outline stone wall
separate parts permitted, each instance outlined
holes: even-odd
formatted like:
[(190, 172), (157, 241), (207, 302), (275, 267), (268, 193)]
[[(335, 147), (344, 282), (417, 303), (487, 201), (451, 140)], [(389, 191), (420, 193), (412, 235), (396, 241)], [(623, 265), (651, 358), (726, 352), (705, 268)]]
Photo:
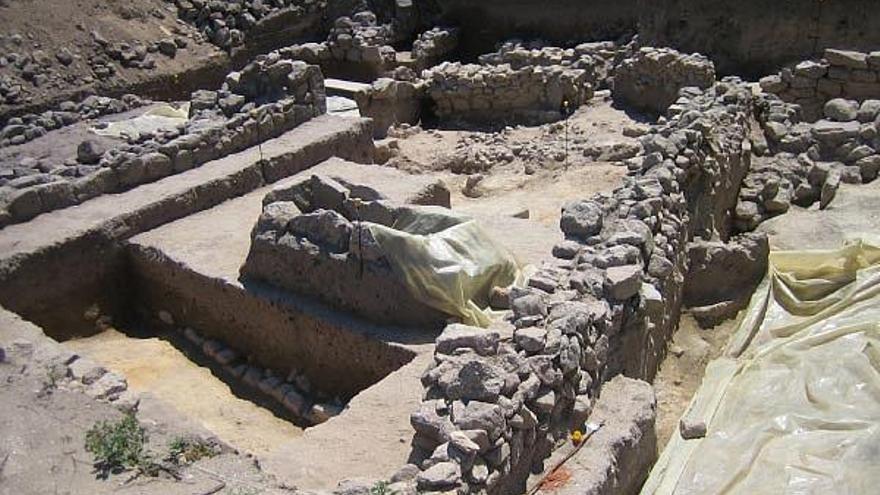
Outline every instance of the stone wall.
[(369, 11), (361, 11), (350, 17), (341, 17), (335, 20), (325, 42), (289, 46), (280, 50), (285, 57), (320, 65), (328, 76), (345, 78), (363, 81), (371, 81), (395, 67), (397, 53), (391, 44), (395, 42), (395, 32), (391, 24), (379, 24), (375, 14)]
[(516, 70), (508, 64), (497, 65), (484, 65), (453, 63), (446, 62), (423, 72), (428, 98), (438, 119), (449, 122), (486, 123), (496, 126), (519, 123), (543, 123), (558, 120), (563, 117), (563, 102), (568, 101), (572, 110), (592, 98), (593, 91), (587, 71), (559, 66), (524, 66)]
[[(378, 192), (368, 187), (341, 183), (329, 177), (312, 176), (310, 180), (274, 190), (264, 201), (263, 213), (254, 228), (251, 246), (241, 273), (245, 279), (259, 280), (292, 292), (317, 298), (336, 308), (351, 312), (375, 322), (434, 328), (441, 328), (449, 316), (418, 301), (396, 273), (370, 233), (368, 226), (372, 224), (391, 226), (405, 206), (392, 205)], [(449, 205), (448, 190), (446, 195), (412, 200), (420, 203)]]
[(815, 121), (822, 117), (825, 103), (829, 100), (837, 98), (845, 98), (860, 101), (873, 98), (880, 99), (880, 51), (868, 53), (831, 49), (826, 49), (823, 58), (817, 61), (804, 61), (783, 69), (778, 74), (767, 76), (761, 79), (760, 83), (763, 90), (777, 95), (784, 101), (800, 105), (802, 117), (809, 121)]
[(643, 140), (645, 155), (629, 160), (631, 173), (624, 186), (610, 193), (564, 206), (560, 226), (568, 239), (554, 248), (555, 260), (545, 264), (529, 279), (527, 287), (510, 289), (513, 338), (502, 338), (501, 333), (451, 324), (436, 341), (435, 364), (422, 376), (426, 391), (422, 407), (411, 416), (416, 446), (426, 454), (415, 482), (420, 492), (458, 489), (460, 493), (513, 493), (522, 491), (527, 474), (541, 470), (543, 460), (575, 429), (582, 429), (604, 382), (619, 373), (650, 380), (658, 368), (679, 318), (687, 260), (687, 243), (695, 236), (724, 236), (751, 153), (748, 137), (753, 104), (750, 89), (738, 80), (728, 80), (705, 90), (683, 90), (667, 123), (655, 126)]
[(458, 43), (460, 32), (457, 28), (447, 28), (435, 27), (419, 34), (413, 43), (411, 53), (413, 64), (413, 69), (418, 71), (428, 68), (441, 62), (449, 58), (458, 47)]
[[(77, 103), (72, 101), (63, 102), (53, 110), (48, 110), (40, 114), (25, 114), (20, 117), (14, 117), (9, 119), (4, 127), (0, 128), (0, 147), (18, 145), (45, 135), (49, 132), (81, 121), (123, 112), (149, 104), (149, 100), (144, 100), (133, 94), (128, 94), (119, 99), (109, 97), (89, 96)], [(0, 177), (0, 185), (6, 185), (2, 181), (7, 177)]]
[(425, 90), (423, 84), (416, 82), (400, 81), (388, 78), (379, 78), (366, 91), (356, 92), (354, 96), (361, 116), (373, 119), (373, 130), (375, 138), (384, 138), (391, 126), (402, 123), (411, 124), (417, 124), (420, 120)]
[(547, 66), (560, 65), (564, 67), (587, 71), (590, 83), (597, 89), (608, 87), (613, 77), (613, 70), (622, 60), (632, 55), (635, 46), (635, 42), (620, 44), (612, 41), (581, 43), (572, 48), (564, 48), (544, 45), (538, 42), (526, 43), (515, 41), (509, 41), (502, 44), (497, 51), (481, 55), (478, 59), (481, 64), (493, 65), (508, 64), (515, 69), (530, 66)]
[(94, 153), (87, 174), (77, 177), (46, 174), (43, 179), (8, 183), (0, 188), (0, 227), (29, 220), (38, 214), (78, 204), (103, 194), (120, 192), (173, 174), (182, 172), (227, 155), (238, 152), (281, 134), (326, 111), (323, 78), (317, 67), (282, 59), (275, 53), (230, 75), (220, 91), (201, 90), (194, 93), (190, 103), (190, 120), (181, 128), (171, 129), (156, 135), (144, 135), (125, 145)]
[(691, 86), (704, 89), (710, 87), (715, 81), (715, 67), (708, 58), (697, 53), (688, 55), (666, 48), (643, 47), (636, 52), (633, 57), (623, 60), (614, 70), (614, 84), (612, 94), (616, 102), (653, 114), (663, 114), (670, 105), (678, 98), (679, 92), (682, 88)]

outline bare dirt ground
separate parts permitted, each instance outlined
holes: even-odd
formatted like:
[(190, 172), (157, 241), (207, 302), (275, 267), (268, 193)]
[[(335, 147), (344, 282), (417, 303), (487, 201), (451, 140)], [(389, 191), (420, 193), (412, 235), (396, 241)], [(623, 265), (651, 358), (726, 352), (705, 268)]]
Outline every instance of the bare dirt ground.
[(679, 426), (679, 420), (684, 413), (702, 381), (705, 369), (709, 362), (720, 355), (729, 338), (736, 329), (737, 323), (736, 319), (728, 320), (711, 329), (701, 329), (691, 315), (684, 313), (681, 318), (678, 329), (674, 335), (667, 357), (663, 362), (653, 384), (657, 398), (657, 420), (656, 427), (659, 451), (663, 449), (674, 432)]
[[(175, 4), (160, 0), (143, 0), (136, 2), (120, 0), (2, 0), (0, 4), (0, 54), (8, 62), (0, 65), (0, 78), (8, 78), (15, 85), (20, 85), (21, 95), (17, 103), (5, 105), (0, 100), (0, 116), (16, 107), (39, 105), (49, 101), (55, 101), (81, 90), (112, 91), (151, 80), (189, 71), (213, 61), (225, 60), (225, 55), (211, 44), (198, 41), (195, 29), (178, 21)], [(157, 53), (146, 55), (157, 64), (154, 69), (127, 68), (114, 61), (115, 74), (109, 77), (97, 76), (88, 60), (101, 54), (102, 50), (92, 37), (93, 30), (111, 44), (120, 42), (149, 44), (172, 37), (185, 38), (187, 46), (178, 50), (173, 58)], [(46, 75), (46, 79), (38, 84), (24, 78), (20, 67), (9, 60), (12, 53), (18, 58), (27, 57), (34, 58), (38, 74)], [(73, 60), (67, 66), (58, 59), (58, 54), (67, 49)], [(169, 90), (173, 90), (176, 79), (169, 78)]]
[[(231, 451), (178, 468), (176, 480), (169, 472), (161, 472), (159, 476), (135, 476), (131, 470), (103, 477), (93, 468), (94, 457), (84, 449), (86, 432), (101, 420), (117, 421), (123, 414), (109, 403), (96, 400), (79, 391), (73, 390), (65, 379), (58, 377), (57, 343), (51, 342), (35, 327), (6, 311), (0, 311), (0, 344), (5, 350), (5, 359), (0, 360), (0, 489), (0, 495), (41, 494), (77, 495), (82, 494), (137, 494), (160, 493), (171, 495), (187, 495), (209, 493), (234, 494), (270, 494), (291, 493), (262, 471), (254, 459)], [(172, 440), (184, 437), (209, 438), (212, 434), (153, 395), (146, 394), (141, 397), (137, 418), (147, 435), (146, 449), (158, 460), (164, 460)], [(141, 360), (146, 361), (151, 357), (146, 353)]]
[[(451, 188), (453, 209), (473, 215), (500, 241), (507, 244), (530, 263), (549, 258), (552, 245), (563, 238), (558, 226), (561, 207), (568, 201), (588, 198), (597, 193), (611, 191), (622, 183), (627, 170), (620, 162), (602, 161), (583, 155), (583, 147), (614, 143), (635, 143), (636, 139), (623, 136), (622, 129), (637, 123), (628, 114), (612, 107), (609, 101), (598, 101), (580, 108), (567, 120), (569, 149), (566, 160), (551, 151), (565, 151), (565, 123), (536, 126), (520, 126), (497, 133), (462, 130), (425, 130), (405, 137), (387, 139), (379, 145), (393, 143), (400, 151), (385, 164), (419, 174), (429, 174), (442, 179)], [(476, 174), (455, 173), (447, 168), (445, 158), (458, 145), (466, 148), (470, 143), (490, 141), (501, 150), (522, 147), (527, 143), (549, 152), (543, 155), (517, 156), (510, 160), (493, 160), (490, 168), (477, 174), (483, 177), (476, 188), (467, 188), (468, 179)], [(516, 223), (506, 220), (514, 216), (527, 218), (531, 227), (517, 228)]]
[(137, 392), (148, 392), (174, 406), (182, 414), (195, 420), (222, 440), (238, 449), (258, 455), (265, 454), (301, 434), (302, 430), (286, 420), (276, 416), (270, 411), (248, 400), (237, 397), (230, 388), (207, 368), (200, 366), (166, 340), (155, 338), (134, 338), (114, 329), (110, 329), (91, 337), (68, 341), (64, 345), (78, 353), (87, 356), (124, 375), (131, 389)]

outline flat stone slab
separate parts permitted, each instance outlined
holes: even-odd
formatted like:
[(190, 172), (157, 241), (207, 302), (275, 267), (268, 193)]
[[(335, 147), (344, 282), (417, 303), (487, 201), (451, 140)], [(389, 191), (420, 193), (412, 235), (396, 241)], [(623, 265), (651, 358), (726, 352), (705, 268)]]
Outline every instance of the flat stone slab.
[(364, 83), (339, 79), (329, 78), (325, 78), (324, 82), (326, 93), (332, 96), (342, 96), (353, 99), (355, 94), (367, 91), (372, 85)]

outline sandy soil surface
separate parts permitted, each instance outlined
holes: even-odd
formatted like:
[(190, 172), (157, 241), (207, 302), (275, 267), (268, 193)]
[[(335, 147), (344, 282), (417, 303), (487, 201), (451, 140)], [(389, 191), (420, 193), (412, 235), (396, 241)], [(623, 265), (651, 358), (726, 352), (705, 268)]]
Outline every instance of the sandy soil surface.
[[(548, 154), (537, 159), (517, 157), (511, 161), (497, 161), (487, 170), (480, 173), (483, 177), (475, 192), (465, 190), (469, 175), (450, 171), (443, 165), (443, 156), (453, 150), (460, 141), (498, 139), (499, 147), (517, 147), (530, 142), (549, 149), (564, 149), (564, 132), (558, 125), (518, 126), (497, 134), (464, 130), (425, 130), (403, 138), (391, 138), (399, 148), (399, 154), (386, 164), (420, 174), (429, 174), (444, 180), (452, 192), (452, 208), (476, 216), (493, 236), (519, 254), (524, 261), (534, 264), (549, 257), (553, 244), (563, 239), (558, 226), (561, 208), (568, 201), (588, 198), (598, 192), (611, 191), (622, 183), (627, 170), (618, 162), (598, 161), (584, 155), (578, 148), (609, 143), (635, 143), (635, 139), (622, 136), (622, 128), (637, 123), (628, 114), (612, 107), (610, 102), (600, 100), (580, 108), (567, 120), (570, 149), (567, 159), (559, 160)], [(514, 215), (528, 218), (526, 223), (510, 220)]]
[(675, 333), (666, 358), (663, 362), (653, 384), (657, 398), (657, 420), (656, 427), (659, 451), (663, 449), (674, 432), (679, 426), (679, 420), (687, 408), (693, 396), (701, 384), (707, 364), (720, 355), (729, 338), (736, 329), (737, 320), (728, 320), (709, 330), (702, 330), (691, 315), (684, 313), (681, 318), (679, 329)]
[(79, 353), (88, 356), (125, 376), (131, 389), (138, 392), (148, 392), (174, 406), (183, 414), (199, 422), (222, 440), (239, 449), (259, 455), (270, 451), (301, 434), (301, 429), (251, 401), (237, 397), (228, 386), (207, 368), (199, 366), (166, 340), (155, 338), (133, 338), (113, 328), (91, 337), (68, 341), (64, 345)]

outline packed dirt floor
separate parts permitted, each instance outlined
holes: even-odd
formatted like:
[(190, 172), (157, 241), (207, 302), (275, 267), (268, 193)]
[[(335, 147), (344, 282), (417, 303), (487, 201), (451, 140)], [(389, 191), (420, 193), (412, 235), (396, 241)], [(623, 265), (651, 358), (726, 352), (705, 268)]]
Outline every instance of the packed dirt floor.
[(68, 341), (64, 345), (76, 352), (89, 357), (124, 375), (131, 389), (137, 392), (150, 393), (170, 404), (186, 417), (195, 418), (207, 429), (229, 444), (243, 451), (258, 455), (267, 453), (287, 441), (300, 435), (302, 430), (287, 420), (248, 399), (237, 396), (227, 383), (218, 378), (208, 367), (202, 366), (173, 345), (167, 338), (130, 336), (114, 328), (110, 328), (94, 336)]

